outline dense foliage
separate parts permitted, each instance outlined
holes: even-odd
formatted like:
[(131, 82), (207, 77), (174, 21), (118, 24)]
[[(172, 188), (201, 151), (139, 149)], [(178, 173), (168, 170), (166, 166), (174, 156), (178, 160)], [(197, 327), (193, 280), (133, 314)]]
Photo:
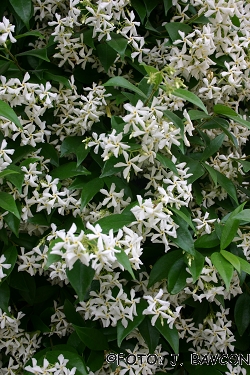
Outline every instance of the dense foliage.
[(250, 3), (239, 0), (82, 0), (2, 0), (0, 8), (0, 223), (0, 374), (110, 375), (159, 374), (191, 375), (249, 374), (250, 268), (249, 144), (250, 54)]

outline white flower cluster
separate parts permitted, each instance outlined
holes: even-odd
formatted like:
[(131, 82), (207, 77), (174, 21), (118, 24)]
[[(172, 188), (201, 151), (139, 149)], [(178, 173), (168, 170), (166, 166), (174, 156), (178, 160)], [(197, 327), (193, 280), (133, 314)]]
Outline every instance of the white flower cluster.
[(76, 372), (76, 367), (71, 368), (73, 369), (68, 369), (67, 366), (67, 362), (68, 364), (69, 360), (65, 358), (61, 353), (58, 357), (58, 362), (55, 362), (52, 366), (51, 363), (45, 358), (44, 358), (42, 366), (38, 365), (36, 358), (32, 358), (32, 367), (31, 365), (25, 366), (25, 370), (31, 372), (29, 373), (37, 374), (41, 373), (43, 374), (47, 373), (57, 375), (74, 375)]
[[(8, 314), (0, 309), (0, 348), (2, 352), (6, 355), (10, 355), (9, 367), (14, 370), (20, 366), (15, 367), (16, 363), (21, 364), (27, 362), (36, 352), (40, 348), (41, 338), (38, 338), (38, 333), (28, 334), (24, 329), (20, 328), (21, 320), (24, 316), (23, 312), (18, 312), (17, 317), (15, 317), (11, 314), (11, 310), (9, 308)], [(3, 371), (8, 371), (8, 369), (4, 368)]]

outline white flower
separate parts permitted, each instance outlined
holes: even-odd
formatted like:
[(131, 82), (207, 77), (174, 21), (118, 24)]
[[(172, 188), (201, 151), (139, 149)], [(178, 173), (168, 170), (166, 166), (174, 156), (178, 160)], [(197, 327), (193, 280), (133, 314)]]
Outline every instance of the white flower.
[(0, 258), (0, 280), (4, 278), (4, 277), (8, 275), (4, 274), (3, 269), (7, 269), (11, 268), (11, 264), (5, 264), (4, 262), (6, 261), (6, 257), (2, 254)]
[(5, 44), (8, 36), (11, 42), (11, 43), (15, 43), (16, 41), (17, 40), (13, 37), (12, 32), (14, 32), (15, 28), (15, 26), (10, 23), (8, 19), (4, 16), (3, 18), (3, 22), (0, 22), (0, 44)]

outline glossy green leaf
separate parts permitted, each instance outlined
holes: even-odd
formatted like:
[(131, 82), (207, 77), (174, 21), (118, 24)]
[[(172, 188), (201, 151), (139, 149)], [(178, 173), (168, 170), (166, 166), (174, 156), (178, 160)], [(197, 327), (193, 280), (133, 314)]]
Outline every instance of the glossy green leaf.
[(89, 202), (103, 187), (104, 183), (103, 179), (98, 178), (94, 178), (94, 179), (86, 183), (82, 186), (81, 201), (81, 208), (85, 207)]
[(231, 243), (237, 232), (239, 224), (239, 220), (235, 218), (237, 214), (241, 212), (242, 211), (245, 204), (244, 202), (243, 204), (236, 208), (229, 216), (222, 230), (222, 232), (220, 242), (220, 249), (223, 250)]
[(75, 367), (76, 367), (76, 370), (75, 375), (88, 375), (89, 371), (88, 371), (83, 359), (82, 356), (81, 356), (74, 352), (61, 349), (62, 350), (57, 350), (53, 349), (52, 351), (47, 351), (46, 355), (46, 359), (52, 364), (54, 364), (59, 361), (58, 360), (59, 355), (63, 355), (65, 359), (69, 360), (68, 361), (66, 365), (66, 368), (71, 369)]
[(115, 167), (114, 165), (118, 163), (119, 162), (124, 162), (124, 160), (123, 156), (119, 156), (117, 159), (115, 156), (112, 156), (105, 162), (103, 167), (101, 176), (99, 177), (102, 178), (107, 177), (116, 174), (124, 169), (124, 167)]
[(18, 128), (22, 129), (22, 126), (16, 114), (12, 108), (5, 102), (1, 100), (0, 101), (0, 116), (1, 116), (14, 123)]
[(237, 194), (235, 186), (231, 180), (226, 177), (226, 176), (221, 173), (217, 171), (216, 170), (217, 176), (218, 184), (223, 187), (231, 198), (238, 204), (238, 201)]
[(71, 86), (68, 79), (66, 77), (54, 74), (53, 74), (50, 72), (45, 72), (44, 77), (47, 80), (56, 82), (69, 89), (71, 89)]
[(11, 231), (15, 234), (16, 237), (19, 237), (19, 233), (20, 219), (15, 216), (15, 215), (10, 212), (8, 214), (3, 217), (5, 222), (6, 222)]
[(56, 243), (62, 242), (64, 241), (60, 238), (57, 238), (50, 241), (49, 248), (47, 254), (47, 261), (44, 267), (45, 271), (46, 269), (47, 271), (51, 264), (52, 264), (56, 262), (61, 260), (61, 256), (57, 254), (51, 254), (51, 252)]
[(244, 259), (243, 259), (240, 257), (238, 257), (238, 259), (240, 263), (241, 270), (247, 273), (248, 274), (250, 274), (250, 263)]
[(99, 329), (86, 327), (80, 327), (76, 325), (72, 324), (77, 334), (83, 343), (89, 348), (93, 350), (105, 350), (109, 348), (108, 342), (106, 337)]
[(229, 252), (230, 251), (221, 250), (220, 252), (227, 261), (229, 261), (238, 272), (239, 273), (241, 272), (241, 268), (240, 264), (239, 257), (238, 257), (235, 255)]
[(133, 279), (135, 280), (135, 276), (133, 271), (131, 265), (128, 255), (126, 254), (124, 250), (121, 249), (119, 253), (115, 253), (117, 260), (124, 268), (126, 270), (130, 273)]
[(171, 266), (168, 273), (168, 278), (167, 287), (170, 294), (176, 294), (183, 290), (186, 285), (186, 280), (190, 275), (186, 270), (187, 266), (183, 259), (184, 258), (180, 258), (175, 261)]
[(250, 122), (243, 119), (232, 109), (228, 107), (221, 104), (216, 104), (213, 109), (215, 113), (225, 116), (242, 125), (248, 127), (246, 128), (250, 128)]
[(219, 245), (220, 244), (220, 240), (217, 235), (215, 231), (214, 231), (210, 234), (206, 234), (197, 239), (194, 244), (195, 248), (212, 248)]
[(20, 18), (27, 28), (28, 29), (30, 28), (29, 23), (30, 20), (33, 14), (33, 5), (31, 0), (9, 0), (17, 15)]
[[(117, 34), (113, 32), (110, 33), (111, 37), (111, 40), (107, 41), (106, 43), (113, 49), (123, 58), (125, 54), (126, 48), (128, 44), (128, 43), (127, 39), (120, 34)], [(98, 51), (98, 46), (97, 49)]]
[(179, 209), (179, 210), (174, 207), (171, 207), (170, 210), (175, 213), (175, 214), (181, 218), (192, 228), (194, 232), (196, 232), (196, 228), (194, 226), (190, 216), (188, 216), (183, 212)]
[(53, 170), (50, 173), (53, 178), (65, 179), (80, 175), (90, 175), (91, 173), (84, 167), (82, 166), (78, 166), (77, 168), (76, 162), (71, 162), (64, 164)]
[(179, 353), (179, 337), (178, 332), (175, 326), (171, 329), (166, 322), (165, 320), (164, 325), (162, 325), (160, 319), (157, 319), (155, 326), (159, 331), (161, 335), (165, 338), (170, 345), (174, 351), (175, 355)]
[(195, 283), (198, 279), (202, 271), (204, 264), (205, 259), (204, 256), (197, 251), (195, 251), (195, 254), (193, 259), (191, 259), (190, 265), (188, 257), (186, 262), (191, 273), (193, 279), (193, 283)]
[(141, 323), (138, 328), (140, 333), (142, 336), (149, 350), (149, 353), (154, 353), (157, 346), (159, 342), (160, 334), (156, 327), (152, 326), (150, 318), (147, 315), (144, 320)]
[(76, 307), (74, 307), (72, 303), (67, 299), (64, 302), (64, 310), (63, 310), (66, 316), (67, 320), (71, 323), (81, 327), (85, 325), (85, 323), (79, 312), (76, 311)]
[(202, 166), (207, 170), (213, 181), (215, 185), (216, 187), (217, 185), (217, 175), (216, 170), (207, 164), (206, 163), (202, 163)]
[(246, 222), (250, 222), (250, 209), (245, 209), (247, 210), (244, 210), (235, 215), (234, 219), (237, 220)]
[(188, 114), (191, 120), (196, 120), (210, 118), (212, 117), (208, 115), (201, 111), (197, 110), (190, 110), (189, 109)]
[(57, 167), (59, 166), (59, 160), (58, 153), (54, 146), (53, 145), (48, 143), (45, 143), (41, 145), (41, 148), (40, 155), (44, 156), (45, 160), (48, 159), (49, 159), (51, 164)]
[(187, 34), (192, 32), (192, 28), (188, 25), (183, 23), (177, 22), (171, 22), (165, 24), (165, 27), (172, 41), (173, 42), (181, 39), (181, 37), (179, 33), (179, 31), (183, 32), (186, 34)]
[(227, 290), (229, 290), (230, 283), (232, 279), (234, 270), (233, 266), (218, 252), (216, 252), (211, 255), (211, 260), (213, 264), (222, 278), (226, 286)]
[(250, 296), (246, 293), (244, 293), (239, 296), (238, 297), (235, 305), (234, 312), (235, 322), (240, 336), (242, 336), (249, 325), (250, 323)]
[(0, 207), (7, 211), (8, 211), (12, 213), (19, 219), (20, 219), (20, 215), (18, 210), (14, 199), (12, 195), (9, 194), (4, 192), (0, 192)]
[(145, 19), (147, 13), (146, 10), (145, 5), (142, 0), (131, 0), (131, 4), (134, 9), (135, 9), (139, 16), (142, 24), (144, 23), (144, 19)]
[(121, 214), (112, 214), (106, 217), (99, 219), (94, 225), (98, 224), (102, 227), (102, 232), (106, 234), (107, 233), (112, 229), (114, 233), (118, 232), (118, 230), (129, 224), (133, 221), (135, 220), (134, 216), (132, 213), (128, 213), (124, 214), (125, 213)]
[(211, 156), (217, 152), (220, 148), (224, 140), (225, 136), (225, 134), (220, 134), (211, 141), (209, 145), (205, 148), (205, 150), (202, 155), (201, 160), (202, 161), (206, 160)]
[(185, 100), (190, 102), (195, 105), (201, 109), (207, 114), (208, 114), (207, 110), (202, 101), (193, 93), (187, 90), (179, 88), (179, 89), (174, 90), (174, 91), (172, 94)]
[(174, 163), (166, 156), (158, 152), (156, 155), (156, 158), (161, 164), (164, 168), (169, 169), (175, 174), (178, 176), (179, 176), (177, 169)]
[(140, 96), (145, 99), (147, 99), (146, 95), (140, 90), (126, 79), (118, 76), (119, 77), (114, 77), (108, 80), (103, 86), (108, 87), (106, 86), (118, 87), (122, 87), (132, 91), (136, 93)]
[(183, 250), (192, 255), (196, 254), (195, 253), (194, 245), (194, 241), (192, 236), (189, 230), (186, 222), (180, 217), (175, 217), (175, 221), (179, 226), (179, 227), (176, 232), (177, 236), (172, 238), (172, 241), (176, 244)]
[(121, 320), (118, 321), (117, 326), (117, 343), (118, 347), (120, 347), (124, 338), (125, 338), (140, 325), (145, 318), (145, 315), (143, 315), (143, 311), (147, 308), (148, 304), (145, 299), (141, 299), (139, 303), (137, 304), (136, 305), (136, 309), (137, 315), (133, 317), (133, 321), (128, 320), (128, 324), (126, 328), (123, 326)]
[(50, 62), (50, 61), (47, 55), (47, 48), (38, 48), (40, 49), (35, 49), (26, 51), (18, 54), (15, 56), (32, 56), (45, 61)]
[(19, 172), (6, 168), (7, 169), (5, 169), (1, 172), (0, 173), (0, 178), (3, 178), (8, 175), (13, 174), (18, 174)]
[(156, 261), (150, 273), (148, 284), (147, 288), (149, 288), (154, 284), (159, 281), (163, 279), (167, 279), (169, 270), (170, 270), (172, 264), (177, 260), (183, 257), (182, 250), (177, 249), (179, 250), (174, 250), (170, 252), (169, 252)]
[(181, 134), (183, 137), (184, 131), (184, 126), (183, 122), (180, 117), (176, 115), (176, 114), (169, 110), (165, 110), (164, 113), (165, 117), (171, 121), (176, 127), (181, 129)]
[(97, 50), (98, 57), (106, 73), (107, 73), (109, 69), (114, 62), (117, 56), (117, 52), (109, 45), (105, 42), (105, 43), (98, 44), (96, 48)]
[(68, 278), (70, 282), (70, 283), (76, 292), (78, 296), (80, 301), (84, 301), (85, 296), (89, 289), (92, 281), (95, 274), (95, 270), (90, 266), (88, 266), (84, 265), (79, 259), (74, 263), (72, 270), (67, 269), (66, 272)]

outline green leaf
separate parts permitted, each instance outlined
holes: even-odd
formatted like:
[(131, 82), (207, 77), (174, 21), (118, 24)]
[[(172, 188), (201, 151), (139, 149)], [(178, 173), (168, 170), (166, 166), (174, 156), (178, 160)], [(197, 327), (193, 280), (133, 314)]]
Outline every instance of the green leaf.
[(243, 203), (243, 204), (238, 207), (232, 212), (231, 213), (227, 219), (226, 223), (223, 228), (220, 241), (220, 249), (223, 250), (231, 243), (237, 232), (238, 227), (239, 225), (239, 221), (235, 217), (238, 213), (242, 211), (244, 206), (246, 202)]
[(215, 113), (222, 115), (229, 118), (238, 123), (249, 128), (250, 128), (250, 122), (243, 119), (232, 109), (223, 105), (219, 104), (216, 104), (213, 109)]
[(90, 266), (88, 266), (84, 265), (79, 259), (74, 263), (72, 270), (67, 269), (66, 272), (68, 278), (70, 282), (70, 283), (76, 292), (78, 296), (80, 301), (84, 301), (85, 296), (89, 289), (92, 281), (95, 274), (95, 270)]
[(226, 176), (221, 173), (217, 171), (216, 170), (217, 176), (218, 184), (223, 187), (231, 198), (238, 204), (238, 201), (237, 194), (235, 186), (231, 180), (226, 177)]
[(250, 274), (250, 265), (247, 260), (240, 258), (242, 257), (238, 257), (238, 259), (240, 263), (241, 270), (247, 273), (248, 274)]
[(187, 266), (183, 259), (184, 258), (180, 258), (175, 261), (171, 266), (168, 273), (168, 280), (167, 284), (168, 292), (171, 294), (176, 294), (180, 292), (186, 285), (186, 280), (188, 276), (189, 278), (189, 274), (186, 270)]
[(189, 113), (188, 114), (191, 120), (197, 120), (202, 119), (211, 118), (211, 116), (204, 113), (204, 112), (197, 110), (191, 110), (187, 112)]
[(8, 308), (9, 306), (10, 293), (10, 289), (7, 283), (5, 282), (1, 282), (0, 285), (0, 309), (4, 311), (7, 315), (10, 313)]
[(250, 222), (250, 209), (245, 209), (247, 210), (244, 210), (235, 215), (234, 219), (237, 220), (246, 222)]
[(86, 183), (82, 186), (81, 201), (81, 208), (85, 207), (89, 202), (103, 187), (104, 183), (103, 179), (98, 178), (94, 178), (94, 179)]
[(98, 44), (96, 48), (97, 50), (98, 57), (106, 73), (108, 73), (108, 71), (111, 66), (114, 62), (117, 56), (117, 52), (110, 46), (105, 42), (104, 43)]
[[(118, 52), (122, 59), (124, 58), (125, 53), (128, 42), (121, 34), (117, 34), (113, 32), (110, 33), (111, 37), (111, 40), (107, 41), (106, 43), (117, 52)], [(97, 49), (98, 51), (98, 46)]]
[(216, 252), (211, 255), (211, 260), (213, 264), (222, 278), (226, 286), (227, 290), (229, 290), (230, 283), (233, 276), (234, 269), (232, 265), (218, 252)]
[(164, 168), (169, 169), (175, 174), (178, 176), (179, 176), (177, 169), (175, 165), (167, 156), (163, 155), (158, 152), (156, 155), (156, 158), (161, 164)]
[(177, 260), (183, 257), (182, 250), (174, 250), (169, 252), (156, 261), (150, 273), (148, 284), (147, 288), (149, 288), (154, 284), (159, 281), (163, 279), (167, 279), (169, 270), (172, 264)]
[(193, 174), (187, 180), (189, 184), (192, 183), (202, 176), (203, 176), (205, 172), (200, 162), (189, 157), (185, 156), (182, 161), (185, 161), (186, 163), (186, 167), (188, 167), (189, 168), (188, 173), (189, 173)]
[(9, 169), (5, 169), (1, 172), (0, 173), (0, 178), (2, 178), (8, 175), (13, 174), (18, 174), (19, 172)]
[(176, 89), (172, 94), (183, 99), (188, 101), (192, 103), (201, 109), (207, 114), (208, 114), (207, 110), (202, 101), (193, 93), (187, 90), (179, 88), (180, 89)]
[(194, 244), (195, 248), (212, 248), (220, 244), (220, 240), (217, 235), (215, 231), (214, 231), (210, 234), (206, 234), (197, 239)]
[(85, 147), (83, 143), (84, 137), (74, 136), (69, 136), (64, 139), (61, 145), (60, 152), (61, 150), (61, 157), (68, 154), (74, 153), (77, 157), (77, 167), (79, 166), (89, 153), (90, 149)]
[(128, 81), (127, 79), (117, 76), (119, 77), (114, 77), (108, 80), (103, 86), (116, 86), (125, 88), (132, 91), (136, 93), (140, 96), (145, 99), (147, 99), (146, 95), (139, 89)]
[(105, 350), (109, 348), (107, 339), (105, 335), (98, 329), (86, 327), (80, 327), (76, 325), (72, 324), (77, 334), (81, 340), (86, 346), (92, 350)]
[(57, 151), (53, 145), (48, 143), (45, 143), (40, 146), (41, 148), (40, 155), (44, 156), (45, 160), (48, 159), (50, 159), (50, 163), (55, 166), (58, 167), (59, 165), (59, 160)]
[(27, 28), (28, 29), (30, 28), (29, 23), (30, 20), (33, 14), (33, 8), (32, 1), (30, 0), (9, 0), (17, 15), (25, 25)]
[(222, 144), (224, 140), (225, 136), (225, 134), (220, 134), (210, 142), (210, 143), (206, 148), (202, 155), (201, 160), (202, 161), (206, 160), (211, 156), (218, 151)]
[(131, 4), (133, 9), (135, 9), (139, 16), (142, 24), (144, 23), (144, 19), (145, 19), (147, 13), (146, 10), (145, 6), (142, 0), (131, 0)]
[(12, 213), (19, 219), (20, 219), (20, 215), (18, 210), (14, 199), (12, 195), (9, 194), (4, 192), (0, 192), (0, 207), (7, 211), (8, 211)]
[(129, 334), (131, 332), (137, 327), (141, 324), (145, 317), (145, 315), (143, 315), (143, 311), (147, 308), (148, 305), (145, 299), (141, 299), (139, 303), (137, 304), (136, 305), (136, 309), (137, 315), (133, 316), (133, 320), (132, 321), (128, 320), (128, 324), (126, 328), (123, 326), (121, 321), (119, 320), (117, 324), (117, 343), (118, 347), (120, 347), (124, 338), (126, 338)]
[(123, 170), (125, 168), (123, 167), (115, 167), (113, 166), (119, 162), (124, 162), (124, 160), (123, 156), (119, 156), (118, 158), (115, 158), (115, 156), (112, 156), (106, 161), (102, 170), (102, 174), (101, 174), (100, 178), (111, 176)]
[(237, 299), (234, 310), (234, 316), (236, 325), (240, 336), (242, 336), (249, 325), (250, 323), (250, 296), (246, 293), (242, 293)]
[[(217, 375), (222, 375), (222, 373), (215, 368), (213, 367), (215, 366), (211, 366), (205, 365), (207, 366), (196, 367), (193, 372), (192, 370), (192, 375), (212, 375), (210, 374)], [(223, 372), (224, 374), (224, 371)]]
[(68, 321), (78, 326), (84, 326), (85, 324), (84, 320), (83, 319), (79, 313), (76, 310), (72, 303), (67, 299), (64, 302), (64, 312)]
[(185, 213), (180, 210), (176, 209), (175, 207), (171, 207), (170, 210), (174, 212), (174, 213), (180, 217), (192, 228), (194, 232), (196, 232), (196, 228), (194, 226), (192, 221), (190, 217), (188, 217)]
[(45, 72), (44, 74), (44, 78), (47, 80), (57, 82), (61, 84), (65, 87), (69, 89), (71, 89), (71, 86), (68, 79), (66, 77), (58, 75), (53, 74), (49, 72)]
[(121, 251), (119, 253), (115, 253), (117, 260), (124, 268), (126, 270), (130, 273), (133, 279), (135, 280), (135, 276), (130, 263), (128, 255), (126, 254), (124, 250), (120, 249), (122, 250), (118, 249)]
[(16, 114), (12, 108), (6, 103), (4, 101), (0, 100), (0, 116), (1, 116), (9, 120), (15, 124), (18, 128), (22, 129), (22, 126)]
[(6, 222), (11, 231), (15, 234), (16, 237), (19, 237), (19, 233), (20, 219), (15, 216), (15, 215), (10, 212), (8, 214), (3, 217), (5, 222)]
[(188, 257), (186, 263), (187, 263), (193, 279), (193, 283), (195, 283), (198, 279), (200, 275), (203, 268), (205, 259), (204, 256), (197, 251), (195, 251), (195, 253), (194, 257), (191, 261), (191, 263), (189, 266), (188, 261)]
[(215, 185), (216, 187), (217, 185), (217, 174), (215, 169), (211, 167), (207, 164), (206, 163), (202, 163), (202, 166), (207, 169), (207, 170), (211, 177)]
[(50, 173), (53, 178), (65, 179), (76, 176), (81, 175), (90, 175), (91, 173), (85, 167), (81, 166), (78, 166), (77, 168), (76, 162), (70, 162), (65, 164), (64, 164), (53, 170)]
[(175, 326), (171, 329), (167, 324), (165, 321), (163, 326), (160, 321), (161, 320), (157, 319), (155, 326), (163, 337), (165, 338), (172, 348), (174, 350), (175, 354), (178, 354), (179, 352), (179, 337), (178, 332)]
[(131, 223), (135, 219), (133, 214), (130, 211), (130, 213), (123, 214), (125, 213), (119, 214), (112, 214), (106, 217), (99, 219), (94, 225), (100, 224), (101, 228), (102, 228), (102, 232), (106, 234), (107, 234), (112, 228), (114, 233), (118, 232), (118, 230)]
[(80, 355), (72, 351), (62, 350), (64, 349), (60, 350), (57, 350), (47, 351), (46, 355), (46, 359), (48, 360), (50, 364), (54, 364), (59, 361), (58, 360), (59, 355), (63, 355), (65, 359), (69, 360), (68, 361), (66, 365), (66, 368), (71, 369), (76, 366), (76, 370), (75, 375), (88, 375), (89, 371), (88, 371), (83, 359)]
[(142, 336), (148, 348), (150, 353), (154, 353), (157, 346), (159, 342), (160, 334), (156, 327), (152, 326), (151, 322), (148, 316), (145, 317), (145, 318), (139, 326), (138, 328), (140, 333)]
[(25, 33), (17, 35), (15, 35), (15, 37), (17, 40), (21, 38), (23, 38), (29, 36), (35, 36), (40, 39), (44, 39), (45, 36), (40, 33), (41, 32), (34, 30), (30, 30), (32, 31), (29, 31)]
[(40, 49), (35, 49), (20, 53), (15, 56), (32, 56), (48, 62), (50, 62), (50, 61), (47, 55), (47, 48), (38, 48)]
[(241, 272), (241, 268), (240, 264), (239, 257), (238, 257), (235, 255), (227, 251), (223, 250), (220, 251), (220, 252), (226, 260), (230, 262), (237, 271), (239, 273)]
[(184, 126), (183, 122), (180, 117), (179, 117), (175, 114), (172, 112), (168, 110), (164, 110), (164, 114), (176, 127), (181, 129), (181, 134), (183, 137), (184, 133)]
[(177, 22), (171, 22), (164, 25), (172, 41), (173, 42), (181, 39), (181, 37), (179, 33), (179, 31), (183, 32), (186, 34), (190, 33), (192, 32), (192, 28), (188, 25), (183, 23)]
[(175, 239), (173, 236), (172, 241), (176, 244), (180, 247), (180, 248), (184, 250), (188, 253), (192, 255), (196, 254), (195, 253), (194, 245), (194, 241), (190, 232), (188, 229), (188, 228), (185, 221), (180, 217), (176, 217), (175, 220), (175, 221), (179, 226), (179, 227), (176, 232), (177, 236)]
[(53, 248), (55, 245), (56, 244), (64, 241), (60, 238), (57, 238), (50, 241), (48, 252), (47, 255), (47, 261), (44, 267), (45, 270), (49, 270), (48, 269), (52, 263), (53, 265), (53, 263), (61, 260), (61, 256), (57, 254), (51, 254), (51, 252), (53, 249)]
[(244, 160), (237, 159), (237, 162), (241, 163), (243, 167), (243, 171), (245, 172), (249, 172), (250, 168), (250, 162), (248, 162)]

